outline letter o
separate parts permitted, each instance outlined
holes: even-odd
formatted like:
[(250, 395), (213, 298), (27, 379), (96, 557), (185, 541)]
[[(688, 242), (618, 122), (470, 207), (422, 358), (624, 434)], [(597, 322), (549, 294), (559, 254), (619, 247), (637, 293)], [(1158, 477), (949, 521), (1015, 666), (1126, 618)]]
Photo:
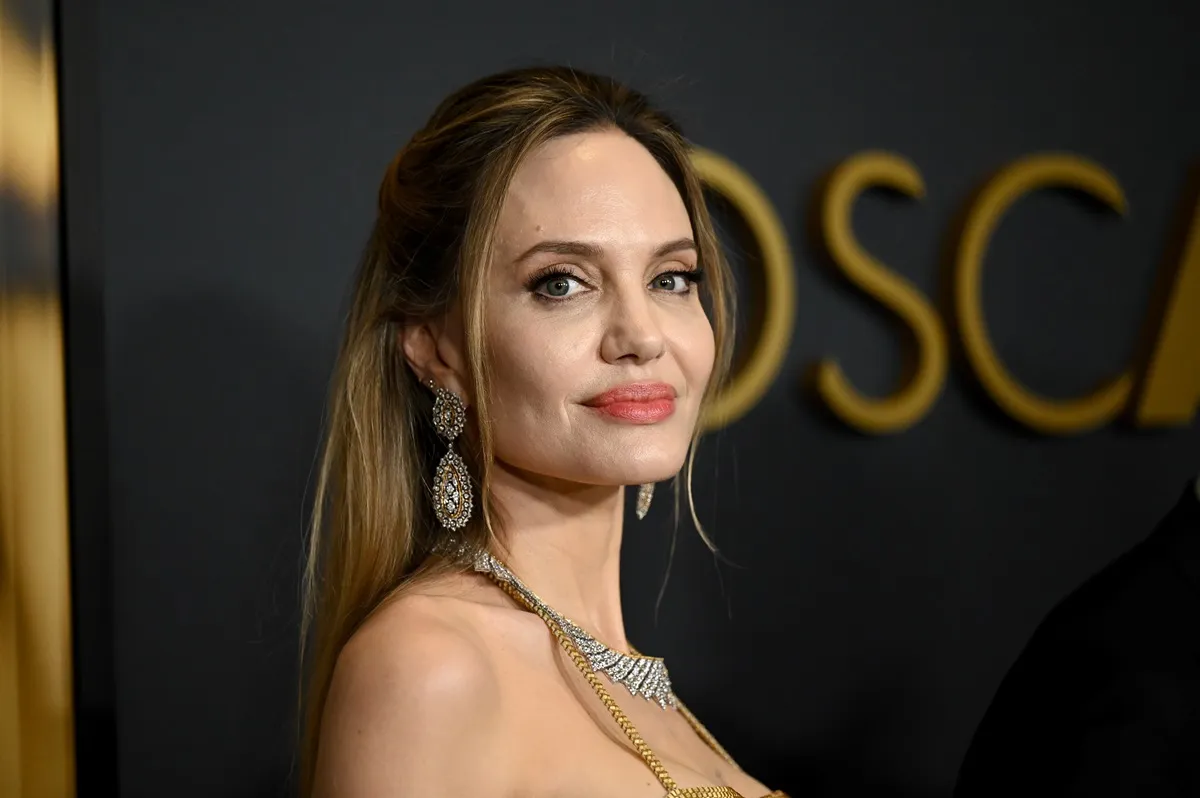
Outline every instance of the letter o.
[(785, 229), (767, 196), (750, 176), (732, 161), (714, 152), (697, 148), (691, 152), (692, 163), (704, 185), (727, 199), (744, 219), (761, 253), (764, 276), (764, 310), (758, 341), (743, 365), (713, 400), (703, 420), (704, 429), (715, 430), (725, 426), (746, 414), (765, 394), (778, 374), (788, 351), (795, 315), (795, 281), (793, 260)]

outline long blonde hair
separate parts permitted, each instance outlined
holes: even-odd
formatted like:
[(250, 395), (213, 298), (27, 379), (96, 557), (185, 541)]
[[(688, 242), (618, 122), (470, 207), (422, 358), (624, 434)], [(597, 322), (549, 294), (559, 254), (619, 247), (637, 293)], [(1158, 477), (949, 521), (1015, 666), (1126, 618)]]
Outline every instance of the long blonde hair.
[(317, 484), (304, 580), (301, 656), (307, 665), (301, 757), (301, 795), (310, 795), (325, 701), (338, 655), (355, 630), (390, 597), (432, 568), (430, 555), (444, 535), (434, 515), (428, 486), (440, 452), (431, 422), (431, 398), (406, 365), (398, 334), (405, 325), (444, 314), (452, 302), (461, 302), (473, 408), (471, 442), (463, 454), (478, 484), (479, 508), (469, 525), (457, 533), (468, 545), (487, 546), (495, 512), (488, 501), (493, 438), (488, 422), (488, 363), (484, 355), (484, 271), (491, 260), (497, 218), (515, 170), (532, 150), (554, 137), (600, 129), (619, 129), (645, 147), (677, 186), (689, 213), (702, 263), (708, 274), (705, 296), (717, 344), (717, 358), (705, 398), (706, 405), (728, 372), (732, 342), (732, 281), (705, 204), (701, 183), (692, 167), (687, 144), (676, 124), (637, 92), (613, 80), (566, 67), (511, 70), (473, 82), (447, 98), (388, 166), (379, 191), (377, 216), (359, 268), (329, 398), (329, 413)]

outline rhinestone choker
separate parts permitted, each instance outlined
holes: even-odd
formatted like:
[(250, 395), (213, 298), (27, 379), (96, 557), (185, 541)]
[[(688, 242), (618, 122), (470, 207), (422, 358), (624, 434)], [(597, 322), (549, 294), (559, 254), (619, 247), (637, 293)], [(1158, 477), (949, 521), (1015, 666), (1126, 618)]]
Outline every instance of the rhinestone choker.
[(528, 601), (551, 617), (572, 640), (595, 672), (602, 673), (614, 683), (624, 685), (634, 697), (639, 696), (658, 704), (662, 709), (678, 707), (664, 661), (660, 658), (618, 652), (594, 638), (569, 619), (556, 612), (526, 586), (501, 562), (487, 551), (475, 553), (473, 564), (475, 570), (499, 582), (507, 583)]

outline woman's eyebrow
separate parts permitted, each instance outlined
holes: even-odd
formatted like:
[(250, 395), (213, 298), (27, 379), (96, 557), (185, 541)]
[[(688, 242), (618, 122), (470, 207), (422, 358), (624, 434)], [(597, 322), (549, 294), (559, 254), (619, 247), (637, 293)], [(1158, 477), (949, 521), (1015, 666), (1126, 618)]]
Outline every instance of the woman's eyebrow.
[[(516, 258), (514, 262), (519, 263), (537, 254), (546, 253), (561, 255), (569, 255), (593, 259), (600, 259), (603, 249), (595, 245), (580, 241), (556, 240), (547, 240), (536, 243)], [(693, 239), (685, 237), (668, 242), (658, 247), (653, 253), (653, 257), (662, 257), (668, 254), (684, 250), (697, 251), (697, 246)]]

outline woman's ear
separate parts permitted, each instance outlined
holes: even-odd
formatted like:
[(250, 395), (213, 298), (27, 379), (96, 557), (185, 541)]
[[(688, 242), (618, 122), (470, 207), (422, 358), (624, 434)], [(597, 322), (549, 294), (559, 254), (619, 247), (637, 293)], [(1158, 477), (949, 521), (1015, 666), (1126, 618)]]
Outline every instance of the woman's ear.
[(466, 385), (461, 328), (455, 329), (451, 317), (414, 322), (403, 326), (398, 333), (399, 342), (407, 363), (422, 384), (428, 384), (431, 379), (437, 386), (454, 391), (465, 404), (470, 404)]

